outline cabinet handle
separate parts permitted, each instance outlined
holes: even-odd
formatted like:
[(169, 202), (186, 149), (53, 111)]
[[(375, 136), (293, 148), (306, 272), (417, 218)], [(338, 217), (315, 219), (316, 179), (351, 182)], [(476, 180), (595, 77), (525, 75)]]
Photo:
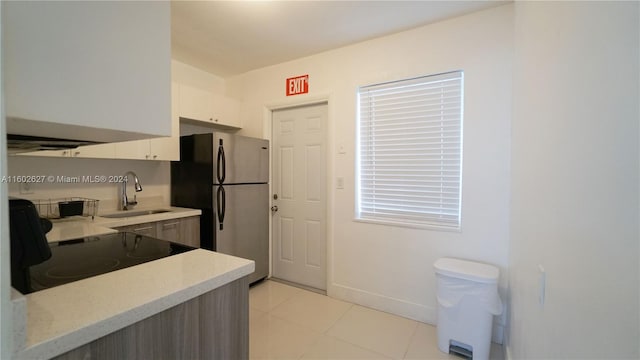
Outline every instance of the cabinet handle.
[(170, 227), (176, 227), (178, 224), (178, 222), (172, 222), (174, 223), (169, 223), (163, 224), (163, 227), (167, 228)]
[(156, 155), (155, 153), (153, 156), (153, 159), (157, 159), (158, 157), (157, 153)]
[(145, 227), (141, 228), (135, 228), (133, 231), (133, 232), (138, 233), (149, 233), (152, 229), (152, 227)]
[(76, 151), (75, 153), (74, 151), (74, 156), (76, 156), (76, 157), (80, 155), (80, 151)]

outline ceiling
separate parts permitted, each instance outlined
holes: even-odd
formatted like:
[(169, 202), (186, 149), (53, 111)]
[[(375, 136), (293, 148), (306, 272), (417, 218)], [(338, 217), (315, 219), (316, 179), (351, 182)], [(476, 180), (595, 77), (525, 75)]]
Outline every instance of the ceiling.
[(195, 1), (171, 0), (172, 24), (172, 58), (223, 77), (229, 76), (303, 57), (366, 40), (406, 30), (444, 19), (503, 4), (503, 1), (322, 1)]

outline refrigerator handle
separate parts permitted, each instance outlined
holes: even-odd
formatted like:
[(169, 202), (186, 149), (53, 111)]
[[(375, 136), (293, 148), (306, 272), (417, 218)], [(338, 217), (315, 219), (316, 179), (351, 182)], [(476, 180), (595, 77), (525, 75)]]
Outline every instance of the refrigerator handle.
[(220, 138), (219, 143), (217, 158), (217, 179), (219, 184), (222, 184), (224, 182), (226, 175), (226, 159), (224, 151), (223, 142), (222, 138), (221, 140)]
[(219, 230), (223, 230), (223, 226), (225, 214), (226, 204), (226, 194), (224, 189), (222, 185), (219, 185), (217, 191), (216, 196), (217, 214), (219, 226)]

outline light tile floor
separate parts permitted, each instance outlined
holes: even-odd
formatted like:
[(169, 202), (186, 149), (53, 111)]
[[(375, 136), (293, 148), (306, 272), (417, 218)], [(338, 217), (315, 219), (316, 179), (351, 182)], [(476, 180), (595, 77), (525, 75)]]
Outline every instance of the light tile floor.
[[(430, 325), (331, 298), (320, 294), (268, 280), (252, 287), (250, 291), (250, 359), (461, 359), (458, 357), (442, 353), (437, 349), (436, 328)], [(500, 345), (492, 344), (492, 359), (502, 360), (502, 349)]]

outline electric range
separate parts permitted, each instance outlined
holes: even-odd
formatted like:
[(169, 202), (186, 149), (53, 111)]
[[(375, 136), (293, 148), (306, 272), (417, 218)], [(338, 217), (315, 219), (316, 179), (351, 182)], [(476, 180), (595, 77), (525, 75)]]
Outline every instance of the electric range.
[(195, 248), (172, 242), (128, 232), (121, 232), (113, 234), (103, 235), (64, 241), (49, 243), (52, 255), (48, 261), (29, 267), (31, 292), (33, 292), (133, 266), (192, 250)]

